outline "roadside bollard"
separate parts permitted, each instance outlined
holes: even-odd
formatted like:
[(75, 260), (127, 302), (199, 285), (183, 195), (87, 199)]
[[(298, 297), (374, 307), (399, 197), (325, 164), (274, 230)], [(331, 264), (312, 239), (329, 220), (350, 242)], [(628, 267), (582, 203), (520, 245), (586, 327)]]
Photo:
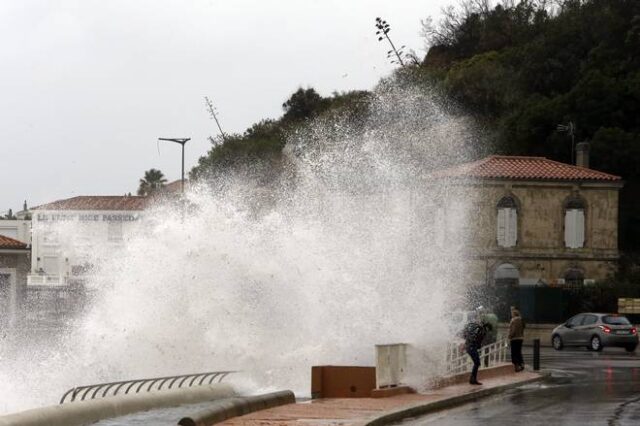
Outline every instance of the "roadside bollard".
[(533, 369), (536, 371), (540, 369), (540, 339), (534, 339), (533, 342)]

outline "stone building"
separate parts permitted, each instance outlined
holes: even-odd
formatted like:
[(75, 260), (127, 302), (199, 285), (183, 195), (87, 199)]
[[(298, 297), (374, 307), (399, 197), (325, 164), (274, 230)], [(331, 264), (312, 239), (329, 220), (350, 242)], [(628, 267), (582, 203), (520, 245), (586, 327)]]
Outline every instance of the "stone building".
[(491, 156), (481, 160), (452, 167), (435, 173), (437, 179), (446, 179), (448, 186), (465, 190), (469, 198), (467, 267), (469, 279), (473, 284), (500, 285), (521, 285), (574, 286), (588, 285), (606, 279), (615, 268), (619, 257), (618, 244), (618, 199), (623, 183), (620, 177), (588, 168), (588, 147), (579, 146), (578, 165), (569, 165), (541, 157)]

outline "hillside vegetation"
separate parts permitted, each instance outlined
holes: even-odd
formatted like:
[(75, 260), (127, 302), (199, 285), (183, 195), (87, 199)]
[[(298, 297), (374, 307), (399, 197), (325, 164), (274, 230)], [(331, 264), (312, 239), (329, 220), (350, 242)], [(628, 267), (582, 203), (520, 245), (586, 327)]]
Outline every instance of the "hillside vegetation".
[(425, 21), (425, 32), (432, 46), (418, 73), (424, 77), (436, 78), (450, 96), (482, 120), (495, 131), (494, 150), (499, 153), (544, 156), (565, 162), (571, 162), (571, 137), (557, 131), (557, 125), (572, 122), (576, 125), (575, 141), (591, 141), (591, 167), (622, 176), (626, 183), (621, 195), (621, 248), (636, 250), (640, 247), (640, 168), (637, 164), (640, 156), (640, 2), (633, 0), (568, 0), (554, 3), (553, 7), (539, 1), (522, 0), (502, 3), (492, 8), (484, 1), (466, 2), (456, 9), (448, 9), (442, 21), (435, 26)]
[[(558, 124), (576, 123), (575, 142), (591, 141), (591, 167), (622, 176), (626, 182), (621, 194), (620, 247), (630, 251), (640, 250), (640, 134), (640, 0), (562, 0), (551, 2), (524, 0), (506, 0), (494, 6), (487, 0), (468, 0), (447, 8), (440, 23), (424, 20), (424, 30), (430, 49), (423, 62), (401, 68), (397, 74), (415, 83), (418, 88), (423, 84), (436, 85), (462, 108), (490, 129), (491, 136), (486, 142), (494, 153), (543, 156), (565, 162), (571, 162), (571, 137), (556, 130)], [(369, 93), (353, 92), (323, 97), (310, 88), (297, 90), (283, 105), (284, 115), (276, 120), (265, 120), (252, 126), (244, 134), (230, 135), (225, 143), (218, 141), (191, 172), (191, 178), (202, 178), (224, 172), (225, 168), (258, 162), (276, 168), (288, 133), (307, 120), (319, 115), (346, 111), (356, 119), (365, 110)]]

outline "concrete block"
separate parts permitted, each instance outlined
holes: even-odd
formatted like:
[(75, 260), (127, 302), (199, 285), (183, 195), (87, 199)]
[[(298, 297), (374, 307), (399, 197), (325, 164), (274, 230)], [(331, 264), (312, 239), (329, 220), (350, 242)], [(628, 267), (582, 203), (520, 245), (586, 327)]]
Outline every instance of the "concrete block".
[(312, 398), (367, 398), (371, 396), (371, 392), (376, 386), (375, 367), (349, 366), (316, 366), (312, 368), (312, 379), (311, 388)]

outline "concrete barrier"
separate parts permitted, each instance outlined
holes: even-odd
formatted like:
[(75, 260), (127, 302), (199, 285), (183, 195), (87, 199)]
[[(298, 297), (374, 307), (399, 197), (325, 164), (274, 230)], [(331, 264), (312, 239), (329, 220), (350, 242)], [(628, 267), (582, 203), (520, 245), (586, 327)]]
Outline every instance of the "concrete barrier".
[(313, 366), (311, 374), (311, 393), (312, 399), (321, 398), (367, 398), (371, 396), (371, 391), (376, 388), (376, 367), (347, 366)]
[(183, 418), (177, 423), (181, 426), (207, 426), (215, 424), (234, 417), (240, 416), (261, 410), (283, 405), (295, 403), (295, 397), (292, 391), (282, 391), (262, 395), (243, 397), (228, 398), (212, 402), (212, 406), (191, 416)]
[(0, 426), (75, 426), (88, 425), (106, 419), (157, 408), (162, 408), (197, 403), (235, 396), (235, 392), (229, 384), (213, 384), (215, 385), (200, 386), (131, 395), (121, 395), (92, 400), (71, 402), (59, 405), (33, 409), (0, 417)]

